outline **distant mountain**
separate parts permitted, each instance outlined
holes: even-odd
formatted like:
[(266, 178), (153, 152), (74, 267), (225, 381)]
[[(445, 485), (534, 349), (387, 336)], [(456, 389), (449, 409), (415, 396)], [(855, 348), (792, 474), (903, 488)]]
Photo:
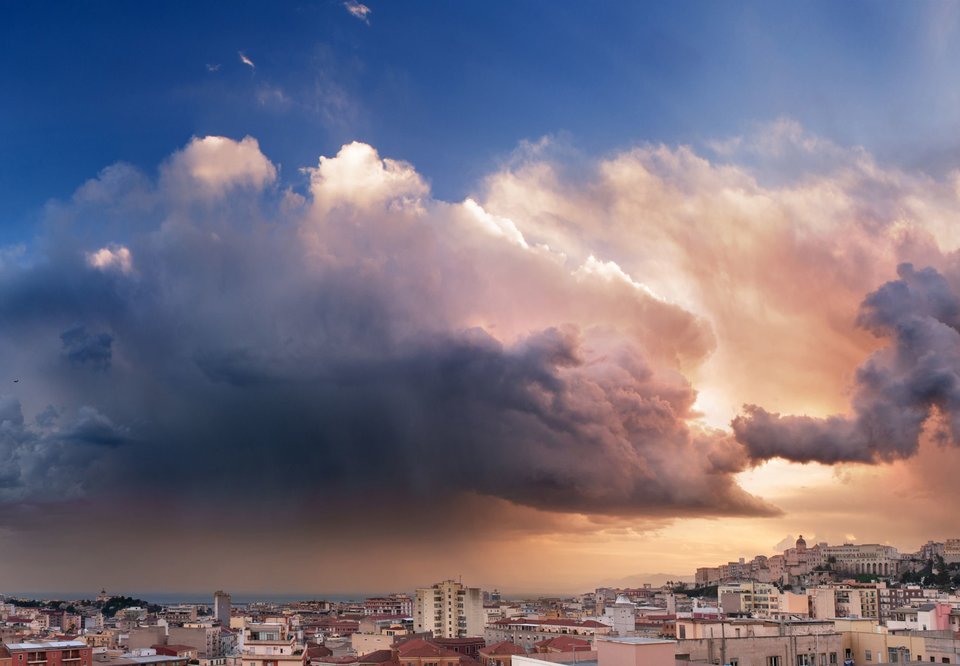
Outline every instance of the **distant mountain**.
[(674, 574), (653, 573), (653, 574), (641, 573), (617, 579), (606, 579), (599, 582), (596, 587), (626, 588), (641, 587), (645, 584), (649, 584), (655, 587), (663, 586), (667, 581), (683, 582), (691, 584), (695, 581), (693, 576), (686, 576)]

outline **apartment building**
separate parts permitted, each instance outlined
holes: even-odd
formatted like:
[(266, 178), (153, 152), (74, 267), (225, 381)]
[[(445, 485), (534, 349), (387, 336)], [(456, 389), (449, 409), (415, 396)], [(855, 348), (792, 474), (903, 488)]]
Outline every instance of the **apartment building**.
[(732, 666), (839, 666), (842, 661), (842, 636), (838, 633), (793, 636), (785, 635), (728, 638), (723, 640), (709, 639), (689, 639), (679, 641), (676, 648), (677, 661), (683, 660)]
[(925, 593), (924, 589), (917, 585), (902, 585), (898, 587), (889, 587), (883, 586), (878, 591), (880, 602), (880, 619), (885, 620), (889, 619), (894, 609), (913, 605), (914, 603), (922, 601), (925, 597)]
[(220, 624), (223, 627), (229, 628), (232, 610), (232, 600), (231, 595), (221, 590), (214, 592), (214, 617)]
[(416, 633), (429, 632), (435, 637), (453, 638), (483, 635), (485, 615), (483, 608), (481, 589), (466, 587), (455, 580), (447, 580), (429, 587), (416, 590), (414, 622)]
[(7, 643), (6, 648), (10, 655), (12, 666), (93, 666), (92, 648), (82, 641), (73, 640), (71, 641), (46, 641), (14, 643)]
[(774, 612), (779, 610), (778, 588), (770, 584), (751, 581), (723, 584), (718, 587), (718, 595), (720, 606), (724, 613), (730, 615), (754, 615), (760, 617), (770, 617)]
[(892, 631), (874, 620), (839, 619), (835, 623), (843, 638), (844, 659), (852, 662), (853, 666), (871, 666), (878, 664), (921, 662), (940, 664), (960, 664), (960, 643), (951, 632), (923, 631)]
[(817, 619), (846, 618), (861, 618), (880, 619), (881, 598), (880, 593), (884, 588), (884, 584), (858, 583), (849, 582), (845, 583), (823, 585), (807, 590), (813, 617)]
[(363, 611), (364, 615), (384, 615), (409, 616), (413, 615), (414, 603), (412, 598), (405, 594), (392, 594), (386, 597), (372, 597), (365, 600), (363, 606)]
[(504, 641), (510, 641), (529, 651), (534, 649), (537, 643), (558, 636), (575, 636), (592, 642), (595, 637), (609, 634), (613, 628), (609, 625), (595, 620), (580, 621), (571, 619), (555, 618), (550, 619), (510, 618), (497, 621), (487, 626), (484, 634), (487, 644), (493, 644)]
[(303, 662), (303, 648), (297, 644), (295, 636), (289, 631), (286, 625), (278, 623), (248, 623), (243, 629), (239, 642), (240, 655), (237, 659), (238, 666), (300, 666)]
[(167, 631), (167, 643), (190, 645), (195, 647), (201, 656), (210, 657), (222, 656), (223, 652), (222, 643), (222, 627), (212, 622), (196, 622), (192, 623), (186, 623), (182, 626), (170, 626)]
[(720, 584), (721, 580), (721, 572), (719, 567), (701, 567), (696, 569), (695, 576), (695, 583), (696, 587), (703, 587)]
[(714, 621), (686, 619), (677, 619), (676, 659), (713, 664), (725, 664), (731, 666), (839, 666), (842, 661), (843, 644), (841, 635), (836, 629), (833, 622), (802, 620), (783, 621), (759, 620)]

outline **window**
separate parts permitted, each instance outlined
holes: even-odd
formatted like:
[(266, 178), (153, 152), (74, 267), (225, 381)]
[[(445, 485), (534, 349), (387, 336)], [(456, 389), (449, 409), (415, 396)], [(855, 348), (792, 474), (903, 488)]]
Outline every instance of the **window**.
[(781, 660), (780, 656), (768, 656), (766, 662), (767, 666), (781, 666)]
[(870, 649), (866, 649), (868, 650), (865, 650), (865, 660), (868, 661), (872, 661), (872, 652)]
[(729, 666), (739, 666), (739, 659), (737, 658), (730, 658), (728, 662)]
[(827, 666), (827, 657), (826, 653), (821, 653), (819, 656), (819, 662), (820, 666)]
[(832, 666), (836, 666), (838, 663), (837, 654), (836, 652), (833, 652), (829, 653), (829, 664)]
[(685, 639), (686, 637), (686, 626), (682, 624), (678, 626), (679, 634), (679, 638), (681, 639)]
[(850, 648), (846, 648), (845, 651), (845, 660), (849, 660), (852, 659), (852, 649)]

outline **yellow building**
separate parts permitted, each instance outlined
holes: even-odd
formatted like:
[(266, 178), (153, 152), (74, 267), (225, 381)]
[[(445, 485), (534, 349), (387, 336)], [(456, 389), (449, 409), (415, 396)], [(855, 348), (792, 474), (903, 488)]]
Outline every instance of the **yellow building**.
[(841, 632), (843, 639), (844, 658), (852, 660), (855, 666), (871, 666), (875, 664), (922, 662), (942, 664), (957, 663), (957, 651), (960, 646), (960, 641), (926, 636), (891, 633), (875, 620), (846, 618), (834, 620), (837, 631)]

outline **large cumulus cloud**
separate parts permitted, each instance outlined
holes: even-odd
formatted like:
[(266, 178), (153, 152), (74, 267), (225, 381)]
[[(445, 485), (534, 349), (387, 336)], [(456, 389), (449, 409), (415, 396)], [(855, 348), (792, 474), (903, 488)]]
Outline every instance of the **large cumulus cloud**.
[[(747, 460), (728, 434), (698, 425), (695, 391), (683, 373), (701, 364), (715, 348), (713, 330), (704, 319), (666, 300), (602, 255), (573, 259), (472, 199), (458, 205), (432, 199), (427, 182), (406, 162), (382, 159), (372, 147), (354, 142), (307, 171), (307, 188), (300, 194), (277, 185), (277, 171), (252, 139), (197, 138), (164, 164), (156, 184), (120, 165), (83, 186), (71, 201), (49, 206), (50, 228), (28, 257), (2, 266), (0, 277), (0, 353), (11, 359), (23, 378), (10, 399), (11, 412), (37, 414), (37, 424), (29, 428), (14, 417), (7, 459), (19, 489), (7, 503), (77, 496), (112, 500), (171, 490), (193, 500), (214, 497), (241, 504), (268, 501), (294, 506), (350, 505), (350, 495), (404, 502), (445, 501), (470, 492), (542, 509), (623, 515), (768, 515), (776, 509), (740, 489), (733, 478)], [(34, 481), (20, 454), (26, 448), (86, 460), (57, 491), (57, 480)], [(61, 413), (74, 415), (53, 433), (40, 424), (63, 421)]]

